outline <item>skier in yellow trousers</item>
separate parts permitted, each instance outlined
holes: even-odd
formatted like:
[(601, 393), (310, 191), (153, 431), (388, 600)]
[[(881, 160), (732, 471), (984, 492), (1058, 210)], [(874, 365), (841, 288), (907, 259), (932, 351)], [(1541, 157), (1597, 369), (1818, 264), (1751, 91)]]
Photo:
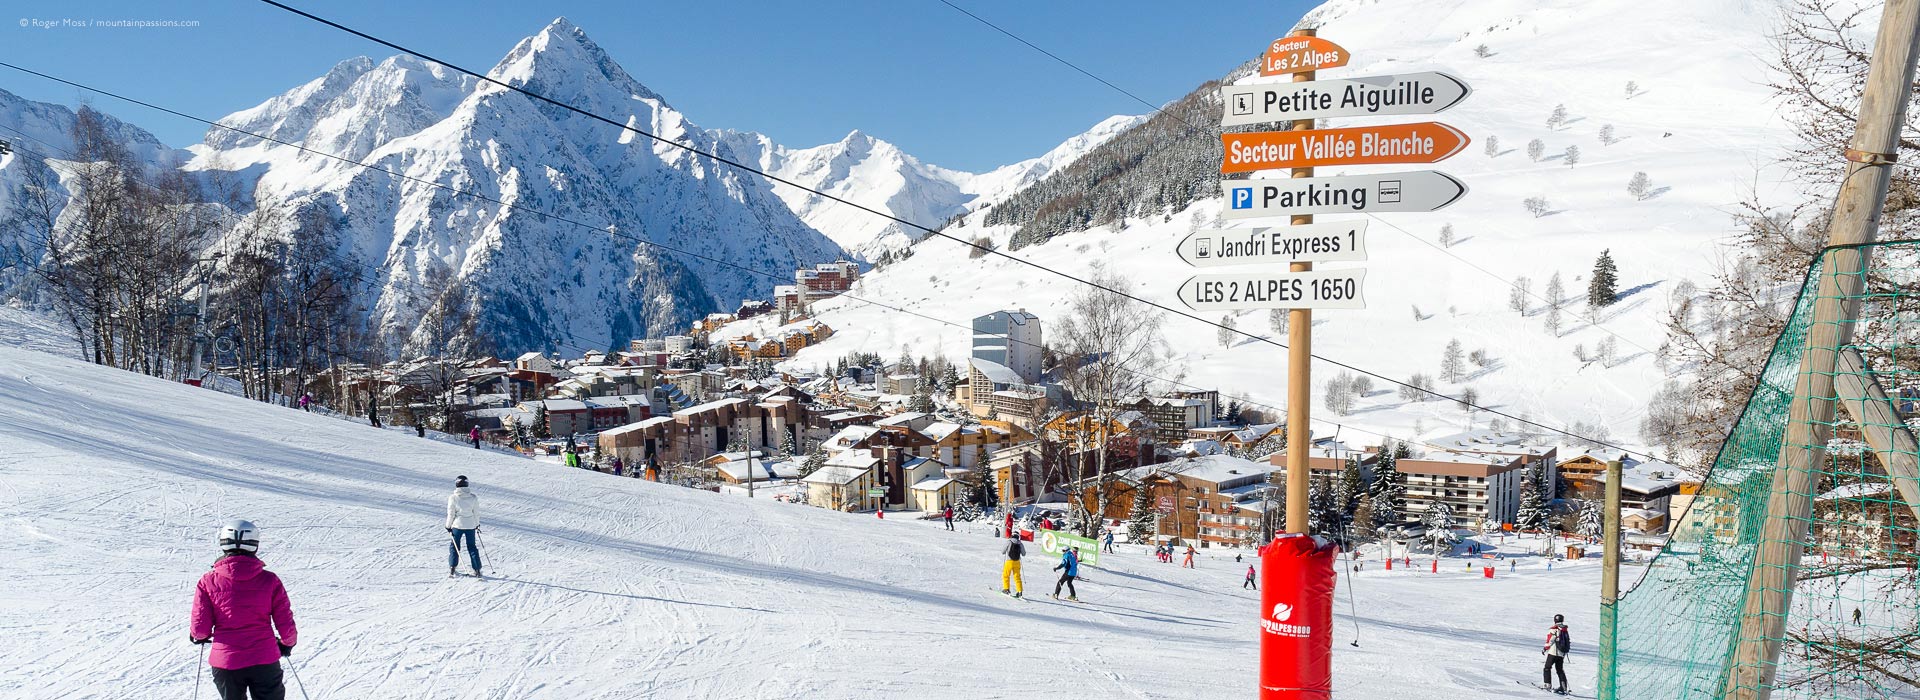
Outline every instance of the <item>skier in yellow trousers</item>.
[(1008, 538), (1003, 550), (1006, 559), (1003, 565), (1002, 578), (1002, 593), (1007, 594), (1011, 593), (1012, 597), (1019, 598), (1023, 596), (1024, 588), (1021, 572), (1021, 557), (1025, 551), (1020, 537), (1016, 534)]

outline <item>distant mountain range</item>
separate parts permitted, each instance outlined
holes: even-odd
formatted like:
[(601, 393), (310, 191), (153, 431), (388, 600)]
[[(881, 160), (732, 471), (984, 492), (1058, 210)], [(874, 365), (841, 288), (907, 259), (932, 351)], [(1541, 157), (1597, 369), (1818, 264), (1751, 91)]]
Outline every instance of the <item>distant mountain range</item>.
[[(154, 167), (180, 166), (237, 190), (242, 215), (263, 202), (322, 210), (341, 228), (340, 250), (366, 277), (357, 292), (378, 327), (401, 348), (421, 344), (420, 318), (434, 295), (452, 290), (476, 320), (473, 331), (503, 351), (613, 346), (634, 338), (681, 332), (692, 319), (770, 294), (772, 288), (795, 268), (849, 256), (865, 259), (918, 240), (916, 229), (768, 180), (409, 56), (377, 61), (362, 56), (341, 62), (323, 76), (219, 121), (274, 141), (216, 128), (183, 152), (169, 148), (138, 127), (111, 121), (114, 132)], [(838, 143), (792, 150), (758, 133), (703, 129), (621, 68), (578, 27), (561, 18), (519, 43), (487, 73), (490, 77), (701, 150), (729, 157), (823, 191), (933, 228), (1044, 178), (1138, 120), (1116, 116), (1039, 157), (977, 175), (933, 166), (857, 130)], [(55, 143), (65, 142), (74, 114), (63, 106), (27, 101), (0, 90), (0, 124)], [(16, 183), (25, 165), (0, 170), (0, 185)], [(369, 168), (272, 142), (281, 141), (377, 167)], [(527, 209), (518, 210), (447, 190), (471, 191)]]

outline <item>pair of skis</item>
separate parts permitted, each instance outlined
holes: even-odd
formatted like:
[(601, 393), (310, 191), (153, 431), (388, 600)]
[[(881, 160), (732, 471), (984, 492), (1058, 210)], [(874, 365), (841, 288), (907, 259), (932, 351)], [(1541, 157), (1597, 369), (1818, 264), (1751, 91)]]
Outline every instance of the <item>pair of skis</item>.
[(1515, 680), (1517, 684), (1539, 690), (1542, 690), (1564, 696), (1593, 700), (1595, 696), (1575, 694), (1569, 690), (1559, 690), (1550, 685), (1526, 681), (1521, 681)]

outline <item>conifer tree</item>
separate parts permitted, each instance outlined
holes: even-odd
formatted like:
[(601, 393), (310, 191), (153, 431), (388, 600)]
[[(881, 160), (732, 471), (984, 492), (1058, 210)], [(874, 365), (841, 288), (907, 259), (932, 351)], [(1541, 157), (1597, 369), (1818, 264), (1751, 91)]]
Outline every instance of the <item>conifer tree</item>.
[(1143, 487), (1136, 490), (1134, 494), (1127, 531), (1129, 540), (1136, 543), (1148, 541), (1153, 535), (1156, 522), (1156, 514), (1154, 510), (1150, 494)]
[(1435, 502), (1428, 507), (1422, 516), (1422, 524), (1426, 529), (1426, 538), (1431, 544), (1432, 552), (1439, 553), (1442, 545), (1450, 545), (1454, 539), (1452, 531), (1454, 522), (1451, 506), (1443, 502)]
[(1599, 539), (1603, 532), (1603, 512), (1599, 505), (1591, 501), (1584, 501), (1582, 505), (1579, 523), (1579, 533), (1584, 537), (1595, 540)]
[(1340, 479), (1336, 495), (1343, 512), (1350, 514), (1355, 512), (1366, 491), (1366, 485), (1358, 454), (1348, 458)]
[(1603, 251), (1596, 261), (1588, 292), (1589, 307), (1598, 308), (1613, 304), (1617, 297), (1617, 271), (1614, 260), (1610, 257), (1610, 248)]
[(1541, 503), (1539, 485), (1530, 480), (1522, 480), (1518, 509), (1516, 517), (1516, 526), (1522, 530), (1538, 530), (1544, 528), (1547, 522), (1547, 514)]
[(1368, 540), (1376, 537), (1374, 509), (1371, 504), (1371, 496), (1363, 493), (1358, 499), (1352, 518), (1354, 535), (1357, 539)]

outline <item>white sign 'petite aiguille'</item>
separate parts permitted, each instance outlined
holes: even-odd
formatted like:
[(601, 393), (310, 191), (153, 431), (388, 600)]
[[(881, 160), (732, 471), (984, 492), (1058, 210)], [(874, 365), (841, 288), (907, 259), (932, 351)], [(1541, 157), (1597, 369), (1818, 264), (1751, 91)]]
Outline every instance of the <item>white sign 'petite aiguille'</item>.
[(1183, 282), (1177, 295), (1185, 305), (1196, 311), (1210, 311), (1264, 309), (1364, 309), (1362, 284), (1366, 273), (1365, 269), (1299, 271), (1253, 271), (1196, 275)]
[(1224, 110), (1222, 126), (1235, 126), (1279, 121), (1323, 118), (1431, 114), (1446, 110), (1464, 100), (1472, 91), (1467, 84), (1453, 76), (1438, 71), (1334, 80), (1221, 86), (1220, 91)]
[(1177, 251), (1182, 260), (1195, 267), (1208, 267), (1268, 263), (1362, 261), (1366, 259), (1365, 242), (1367, 221), (1327, 222), (1287, 227), (1201, 230), (1190, 234), (1178, 244)]
[(1451, 204), (1465, 194), (1466, 186), (1458, 180), (1439, 171), (1413, 171), (1409, 172), (1314, 178), (1231, 180), (1222, 182), (1227, 206), (1223, 213), (1224, 218), (1233, 219), (1324, 213), (1430, 212)]

